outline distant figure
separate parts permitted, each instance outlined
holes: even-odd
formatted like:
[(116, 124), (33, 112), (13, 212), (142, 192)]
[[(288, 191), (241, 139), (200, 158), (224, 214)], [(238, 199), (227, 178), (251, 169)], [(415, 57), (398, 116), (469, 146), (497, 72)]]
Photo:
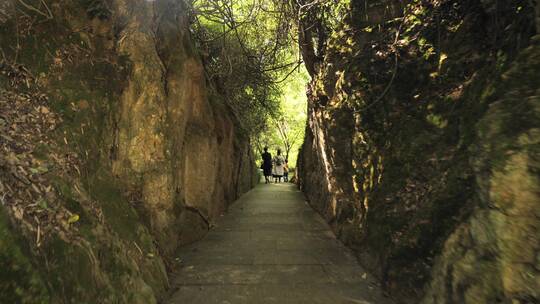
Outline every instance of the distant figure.
[(288, 161), (289, 160), (285, 159), (284, 170), (283, 179), (284, 177), (284, 182), (288, 182), (289, 181), (288, 177), (289, 169), (288, 165)]
[(281, 151), (279, 148), (277, 151), (277, 155), (273, 158), (274, 172), (274, 181), (275, 183), (280, 182), (282, 177), (284, 173), (285, 160), (283, 156), (281, 155)]
[(270, 183), (270, 177), (272, 174), (272, 157), (270, 153), (268, 151), (268, 147), (264, 147), (264, 153), (262, 153), (262, 158), (263, 162), (261, 168), (263, 169), (263, 173), (265, 177), (265, 182), (266, 184)]

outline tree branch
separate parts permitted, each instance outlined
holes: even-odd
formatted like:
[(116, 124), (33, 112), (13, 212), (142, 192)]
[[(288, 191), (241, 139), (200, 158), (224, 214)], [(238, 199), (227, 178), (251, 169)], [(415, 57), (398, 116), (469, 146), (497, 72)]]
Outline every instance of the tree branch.
[(49, 20), (54, 18), (53, 17), (52, 13), (44, 1), (45, 0), (41, 0), (40, 3), (44, 5), (47, 11), (47, 13), (43, 12), (37, 8), (27, 3), (22, 0), (18, 0), (19, 3), (29, 10), (33, 11), (43, 16)]

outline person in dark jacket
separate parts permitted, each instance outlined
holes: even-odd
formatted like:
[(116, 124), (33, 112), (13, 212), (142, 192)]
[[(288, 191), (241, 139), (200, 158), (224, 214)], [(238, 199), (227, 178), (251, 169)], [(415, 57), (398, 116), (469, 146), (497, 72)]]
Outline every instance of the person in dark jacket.
[(262, 153), (262, 158), (263, 160), (262, 167), (265, 178), (265, 182), (266, 184), (270, 183), (270, 177), (272, 174), (272, 158), (271, 154), (268, 151), (268, 147), (264, 147), (264, 153)]

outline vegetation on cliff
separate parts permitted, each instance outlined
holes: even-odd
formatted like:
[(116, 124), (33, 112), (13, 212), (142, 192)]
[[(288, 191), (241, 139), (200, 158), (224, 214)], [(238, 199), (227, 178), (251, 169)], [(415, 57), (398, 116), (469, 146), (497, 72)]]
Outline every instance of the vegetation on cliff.
[(299, 164), (300, 183), (315, 208), (325, 215), (342, 240), (356, 249), (364, 264), (377, 273), (390, 291), (405, 301), (415, 302), (422, 298), (425, 303), (492, 303), (503, 302), (530, 303), (538, 300), (538, 220), (531, 210), (538, 210), (538, 170), (535, 134), (539, 126), (536, 66), (535, 1), (391, 1), (353, 1), (346, 22), (328, 34), (321, 64), (314, 64), (309, 103), (309, 125)]
[(273, 149), (281, 148), (288, 159), (290, 154), (291, 164), (296, 163), (297, 152), (303, 138), (306, 118), (306, 103), (305, 86), (307, 79), (302, 57), (298, 50), (295, 21), (289, 18), (289, 3), (281, 1), (193, 1), (192, 29), (204, 62), (207, 76), (215, 84), (215, 88), (238, 117), (243, 128), (249, 135), (257, 152), (261, 152), (264, 145)]
[(15, 1), (0, 2), (0, 197), (1, 201), (0, 232), (2, 276), (0, 280), (1, 302), (22, 303), (156, 303), (168, 287), (167, 269), (174, 261), (173, 252), (178, 245), (194, 241), (204, 235), (218, 216), (242, 193), (250, 189), (256, 181), (255, 167), (249, 140), (231, 109), (224, 104), (225, 97), (209, 89), (213, 84), (205, 77), (202, 62), (189, 33), (189, 21), (185, 4), (177, 1)]

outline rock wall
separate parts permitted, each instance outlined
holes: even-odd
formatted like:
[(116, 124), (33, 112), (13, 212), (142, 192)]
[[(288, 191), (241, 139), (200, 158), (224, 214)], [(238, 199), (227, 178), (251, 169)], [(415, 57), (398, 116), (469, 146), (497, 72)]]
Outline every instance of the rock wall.
[(539, 301), (539, 236), (540, 220), (539, 140), (540, 120), (539, 73), (540, 39), (535, 34), (534, 2), (514, 1), (352, 1), (349, 18), (329, 37), (324, 60), (309, 87), (309, 120), (298, 166), (299, 184), (311, 203), (328, 221), (341, 239), (356, 251), (362, 263), (376, 273), (386, 287), (401, 303), (533, 303)]
[[(117, 1), (115, 11), (119, 12), (118, 18), (125, 21), (118, 45), (118, 51), (129, 58), (132, 71), (127, 85), (121, 96), (117, 116), (117, 128), (114, 141), (113, 172), (139, 193), (148, 208), (150, 227), (158, 239), (161, 248), (168, 254), (180, 244), (193, 241), (206, 232), (209, 222), (224, 211), (228, 204), (253, 185), (254, 168), (248, 140), (242, 138), (232, 114), (217, 95), (213, 94), (207, 86), (203, 67), (189, 36), (186, 6), (180, 1), (163, 1), (150, 4), (144, 1), (137, 3)], [(237, 185), (246, 181), (248, 186), (241, 189)], [(180, 239), (176, 237), (180, 227), (187, 227), (181, 231)], [(240, 174), (240, 167), (252, 166)]]
[(186, 5), (181, 1), (110, 0), (48, 1), (3, 1), (0, 5), (0, 195), (0, 266), (0, 294), (7, 303), (156, 303), (168, 287), (166, 268), (174, 259), (173, 252), (180, 245), (195, 241), (204, 235), (215, 218), (225, 211), (228, 205), (256, 183), (255, 166), (248, 138), (240, 130), (233, 114), (205, 78), (204, 69), (189, 34)]

